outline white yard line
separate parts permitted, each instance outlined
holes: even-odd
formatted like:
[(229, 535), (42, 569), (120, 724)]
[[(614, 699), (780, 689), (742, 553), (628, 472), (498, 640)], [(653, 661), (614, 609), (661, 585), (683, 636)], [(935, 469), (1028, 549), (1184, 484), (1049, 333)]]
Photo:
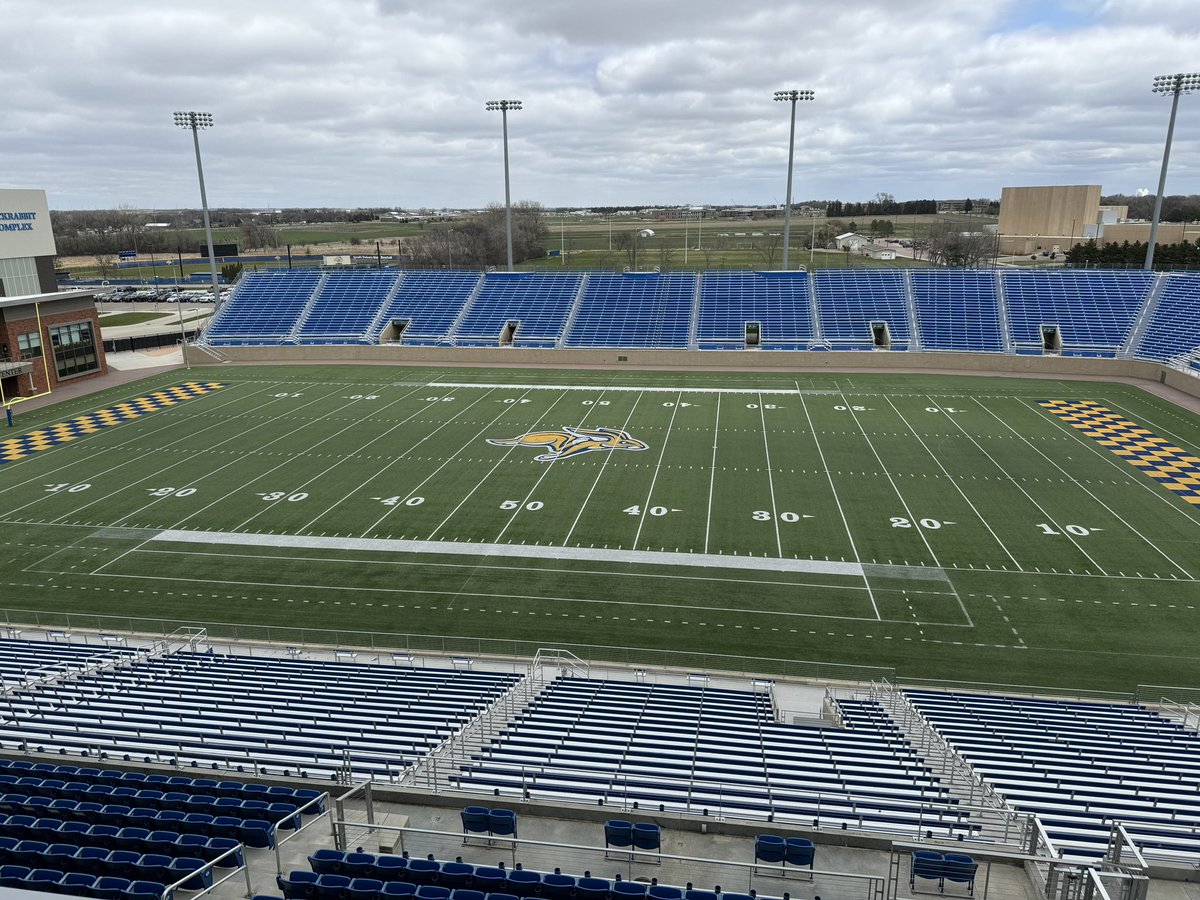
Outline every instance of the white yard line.
[[(221, 441), (191, 451), (188, 455), (135, 480), (124, 484), (109, 493), (94, 497), (86, 503), (60, 515), (50, 521), (57, 523), (70, 516), (79, 515), (82, 511), (118, 495), (123, 491), (149, 481), (160, 479), (163, 474), (181, 466), (195, 468), (198, 460), (202, 460), (211, 451), (238, 439), (246, 434), (285, 418), (287, 414), (280, 414), (236, 433)], [(221, 421), (163, 446), (168, 448), (179, 442), (190, 440), (212, 428), (225, 428), (234, 416)], [(156, 449), (105, 470), (104, 474), (114, 471), (129, 463), (134, 463), (147, 456), (152, 456), (159, 451)], [(166, 499), (160, 497), (151, 499), (136, 510), (115, 521), (119, 522)], [(174, 486), (178, 488), (193, 486), (199, 479), (189, 472)], [(250, 411), (238, 415), (250, 415), (269, 406), (278, 399), (273, 397), (266, 403), (260, 403)], [(329, 395), (324, 396), (310, 403), (318, 403)], [(164, 486), (159, 482), (155, 488)]]
[[(165, 416), (166, 421), (158, 428), (133, 431), (128, 440), (101, 448), (103, 452), (111, 454), (181, 423), (179, 419)], [(88, 457), (84, 459), (73, 459), (61, 466), (40, 473), (0, 489), (0, 494), (30, 484), (42, 482), (61, 471), (72, 469), (90, 463), (94, 457)], [(158, 452), (157, 449), (143, 452), (135, 456), (123, 456), (120, 462), (106, 469), (94, 470), (92, 474), (72, 479), (78, 481), (89, 481), (135, 463), (152, 454)], [(252, 414), (263, 408), (276, 399), (272, 398), (266, 403), (261, 403), (245, 413), (229, 417), (197, 431), (190, 431), (187, 435), (163, 445), (163, 448), (169, 448), (179, 443), (193, 439), (197, 434), (201, 434), (213, 428), (221, 427), (231, 420), (245, 414)], [(246, 398), (239, 396), (231, 396), (227, 393), (219, 395), (225, 402), (207, 407), (207, 411), (214, 412), (232, 404), (241, 402)], [(106, 432), (114, 431), (124, 425), (131, 425), (145, 422), (144, 417), (125, 421), (88, 437), (95, 437)], [(6, 516), (30, 504), (21, 505), (0, 514)], [(280, 382), (263, 389), (270, 390), (274, 387), (278, 387)], [(172, 410), (161, 410), (166, 413)], [(202, 449), (196, 453), (204, 453)]]
[[(586, 509), (598, 485), (613, 454), (606, 453), (592, 485), (571, 526), (566, 536), (563, 540), (561, 546), (566, 546)], [(639, 393), (622, 425), (622, 430), (628, 431), (629, 424), (643, 396)]]
[[(974, 437), (956, 421), (953, 415), (943, 412), (946, 418), (983, 453), (1002, 475), (1028, 499), (1031, 504), (1037, 508), (1047, 523), (1055, 525), (1080, 553), (1092, 563), (1102, 575), (1108, 575), (1106, 569), (1097, 562), (1078, 542), (1073, 535), (1066, 531), (1048, 511), (1002, 466), (996, 460)], [(927, 394), (926, 399), (940, 410), (944, 409), (942, 405)]]
[[(355, 457), (376, 442), (391, 434), (416, 415), (427, 410), (429, 406), (425, 406), (403, 420), (394, 424), (385, 431), (370, 439), (353, 451), (342, 455), (339, 459), (303, 482), (292, 486), (289, 490), (293, 492), (304, 489), (333, 470)], [(360, 424), (366, 419), (383, 413), (408, 399), (421, 388), (417, 387), (380, 407), (373, 408), (370, 414), (355, 421), (350, 427)], [(249, 523), (273, 509), (276, 504), (265, 504), (261, 509), (236, 526), (231, 530), (243, 530)], [(306, 525), (297, 530), (306, 530)], [(346, 497), (344, 495), (338, 502)]]
[[(546, 463), (545, 467), (516, 509), (509, 518), (494, 540), (498, 544), (504, 535), (527, 505), (532, 499), (538, 487), (559, 461), (557, 458)], [(529, 430), (533, 431), (549, 414), (553, 407), (565, 397), (567, 392), (563, 392), (537, 421), (534, 428)], [(588, 416), (595, 407), (594, 405), (584, 414), (577, 424), (576, 428), (582, 428)], [(513, 447), (502, 457), (488, 474), (489, 477), (492, 471), (508, 458), (509, 454), (517, 447)], [(602, 390), (597, 399), (603, 399), (604, 393)], [(432, 538), (432, 534), (428, 537)]]
[[(990, 414), (1016, 435), (1022, 442), (1048, 462), (1071, 482), (1081, 489), (1099, 505), (1115, 518), (1190, 580), (1195, 580), (1195, 576), (1176, 561), (1086, 486), (1076, 479), (1052, 458), (1038, 448), (981, 402), (977, 401), (978, 405)], [(1037, 413), (1039, 409), (1029, 405), (1026, 401), (1022, 400), (1022, 405)], [(1059, 421), (1060, 427), (1065, 427), (1065, 423)], [(1095, 443), (1092, 439), (1087, 438), (1088, 442)], [(1086, 434), (1080, 436), (1086, 438)], [(1048, 414), (1038, 416), (1043, 417)]]
[(673, 425), (682, 397), (682, 391), (678, 391), (666, 432), (664, 436), (659, 458), (655, 466), (645, 503), (643, 504), (637, 530), (631, 546), (635, 551), (644, 525), (648, 516), (654, 489), (665, 454)]
[(946, 477), (949, 483), (953, 485), (978, 519), (1008, 557), (1013, 564), (1017, 571), (1025, 571), (1008, 548), (992, 528), (990, 524), (963, 490), (956, 479), (951, 475), (938, 457), (927, 444), (914, 427), (886, 395), (885, 399), (909, 429)]
[[(301, 532), (308, 531), (313, 524), (331, 512), (368, 484), (379, 477), (392, 466), (403, 458), (403, 453), (395, 457), (366, 479), (353, 488), (327, 508), (297, 530)], [(433, 404), (427, 404), (403, 419), (386, 432), (368, 442), (364, 447), (376, 440), (389, 434), (419, 416), (429, 411)], [(419, 385), (412, 391), (400, 399), (405, 399), (413, 393), (429, 386), (425, 385)]]
[(776, 500), (766, 424), (764, 406), (761, 394), (758, 394), (758, 403), (761, 421), (771, 500), (771, 510), (777, 544), (777, 553), (781, 558), (783, 554)]
[(710, 471), (710, 483), (708, 495), (706, 518), (704, 552), (708, 553), (709, 549), (712, 513), (718, 444), (721, 397), (718, 393), (716, 407), (716, 416), (713, 433), (712, 457)]
[[(466, 448), (472, 444), (500, 418), (517, 404), (506, 404), (498, 414), (452, 453), (445, 458), (440, 465), (415, 486), (409, 489), (404, 495), (404, 500), (417, 496), (416, 492), (427, 483)], [(478, 398), (456, 413), (397, 457), (397, 462), (444, 428), (460, 415), (484, 400), (495, 391), (488, 390)], [(361, 533), (362, 538), (375, 529), (397, 509), (404, 504), (398, 504), (389, 508), (373, 523)]]
[(318, 536), (281, 535), (165, 529), (152, 534), (141, 544), (166, 542), (192, 544), (244, 545), (249, 546), (477, 556), (492, 556), (539, 559), (560, 559), (709, 568), (811, 573), (862, 577), (863, 571), (860, 564), (833, 561), (670, 552), (531, 545)]
[[(821, 467), (825, 471), (829, 485), (855, 559), (855, 563), (861, 565), (861, 556), (857, 548), (855, 540), (836, 489), (831, 470), (826, 460), (823, 450), (817, 437), (817, 432), (803, 395), (797, 385), (797, 394), (800, 398), (809, 428), (821, 462)], [(866, 575), (864, 572), (864, 582), (876, 619), (882, 621), (882, 617), (874, 596), (874, 592)]]

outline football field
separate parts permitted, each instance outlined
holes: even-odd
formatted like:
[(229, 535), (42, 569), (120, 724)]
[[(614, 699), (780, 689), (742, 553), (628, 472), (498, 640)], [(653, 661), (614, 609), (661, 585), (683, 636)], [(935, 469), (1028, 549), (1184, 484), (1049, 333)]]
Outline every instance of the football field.
[[(300, 641), (308, 627), (350, 644), (352, 631), (468, 638), (454, 649), (580, 645), (709, 653), (895, 669), (899, 676), (1131, 691), (1138, 684), (1196, 685), (1200, 671), (1200, 418), (1129, 384), (981, 377), (550, 371), (342, 366), (218, 367), (180, 371), (18, 417), (18, 427), (0, 435), (0, 588), (6, 609), (36, 610), (42, 621), (86, 626), (83, 613), (231, 626), (273, 625), (273, 636)], [(615, 650), (589, 655), (638, 659)]]

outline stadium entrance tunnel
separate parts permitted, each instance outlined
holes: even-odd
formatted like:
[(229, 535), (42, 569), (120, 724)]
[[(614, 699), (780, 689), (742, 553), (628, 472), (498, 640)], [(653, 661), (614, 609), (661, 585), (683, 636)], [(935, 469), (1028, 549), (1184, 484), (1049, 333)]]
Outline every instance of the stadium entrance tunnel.
[(756, 321), (745, 322), (744, 348), (748, 350), (760, 349), (761, 345), (761, 323)]
[(872, 344), (875, 349), (886, 350), (890, 350), (892, 345), (892, 341), (888, 324), (886, 321), (872, 321), (870, 325), (872, 336)]
[(505, 324), (501, 332), (499, 339), (499, 345), (503, 347), (510, 347), (513, 345), (516, 333), (521, 323), (520, 320), (508, 320)]
[(1062, 336), (1061, 331), (1058, 325), (1041, 325), (1040, 329), (1042, 340), (1042, 350), (1044, 354), (1057, 355), (1061, 353), (1063, 346)]
[(380, 335), (380, 343), (397, 343), (401, 341), (404, 333), (411, 323), (411, 319), (392, 319), (382, 331)]

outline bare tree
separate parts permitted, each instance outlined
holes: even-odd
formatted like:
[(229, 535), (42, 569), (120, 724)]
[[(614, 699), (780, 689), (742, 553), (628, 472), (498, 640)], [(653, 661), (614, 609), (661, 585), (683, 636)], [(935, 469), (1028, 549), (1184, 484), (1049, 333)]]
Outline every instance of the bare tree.
[(252, 219), (242, 224), (243, 240), (247, 248), (266, 249), (277, 247), (279, 243), (278, 233), (270, 224), (259, 219)]
[(99, 254), (95, 256), (96, 268), (101, 278), (106, 279), (111, 275), (115, 268), (115, 258), (110, 254)]
[(763, 269), (770, 270), (775, 269), (775, 260), (782, 247), (782, 234), (778, 232), (767, 232), (755, 247), (755, 254), (763, 260)]
[(992, 256), (994, 241), (992, 237), (986, 234), (955, 231), (947, 226), (930, 234), (923, 247), (931, 264), (953, 267), (978, 267), (982, 261)]

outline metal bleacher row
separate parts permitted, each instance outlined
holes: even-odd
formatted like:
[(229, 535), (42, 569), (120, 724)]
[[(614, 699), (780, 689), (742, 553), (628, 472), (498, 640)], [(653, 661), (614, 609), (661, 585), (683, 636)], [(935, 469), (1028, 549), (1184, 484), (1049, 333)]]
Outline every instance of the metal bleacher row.
[[(23, 841), (149, 854), (182, 853), (201, 860), (227, 846), (218, 837), (256, 847), (271, 846), (277, 830), (294, 828), (321, 792), (221, 780), (228, 774), (285, 776), (291, 780), (394, 779), (423, 765), (438, 783), (465, 794), (788, 823), (812, 828), (865, 830), (947, 841), (986, 839), (986, 817), (941, 777), (945, 767), (924, 758), (883, 704), (872, 698), (834, 700), (839, 725), (780, 723), (770, 690), (710, 686), (706, 678), (681, 683), (507, 674), (468, 669), (181, 651), (152, 655), (131, 650), (119, 665), (99, 668), (89, 663), (112, 651), (64, 642), (0, 640), (5, 693), (0, 713), (0, 752), (62, 760), (58, 763), (0, 759), (0, 857)], [(1119, 704), (912, 690), (903, 694), (927, 722), (1013, 810), (1036, 816), (1060, 852), (1094, 858), (1105, 852), (1112, 821), (1122, 822), (1147, 856), (1193, 858), (1200, 838), (1200, 735), (1145, 707)], [(174, 767), (195, 777), (106, 770), (107, 765)], [(109, 870), (91, 862), (85, 871), (96, 878)]]
[(1200, 840), (1200, 734), (1143, 706), (936, 691), (906, 690), (908, 700), (973, 769), (1015, 808), (1037, 816), (1056, 848), (1071, 855), (1098, 858), (1106, 851), (1112, 822), (1120, 821), (1146, 855), (1194, 860)]
[[(128, 756), (135, 761), (172, 761), (181, 765), (229, 767), (239, 771), (326, 778), (347, 764), (358, 777), (388, 777), (402, 771), (499, 696), (517, 679), (512, 675), (185, 652), (179, 652), (120, 668), (66, 677), (49, 690), (10, 693), (0, 714), (0, 743), (7, 747)], [(19, 641), (0, 642), (0, 667), (9, 665)], [(74, 645), (30, 644), (66, 654), (80, 652)]]
[(914, 833), (932, 830), (948, 839), (968, 830), (968, 821), (884, 712), (871, 701), (840, 701), (847, 728), (798, 727), (776, 723), (767, 695), (745, 691), (562, 678), (557, 680), (451, 779), (454, 786), (509, 796), (639, 805), (643, 808), (799, 822), (833, 828), (850, 827)]
[(1200, 307), (1200, 274), (1113, 270), (917, 269), (819, 269), (815, 273), (750, 271), (586, 273), (369, 270), (256, 272), (246, 275), (206, 329), (201, 340), (213, 346), (396, 343), (419, 346), (575, 348), (745, 349), (753, 325), (753, 346), (769, 350), (925, 350), (1006, 353), (1043, 353), (1045, 328), (1055, 329), (1062, 343), (1050, 349), (1064, 355), (1141, 358), (1165, 361), (1197, 353), (1200, 335), (1195, 325)]

